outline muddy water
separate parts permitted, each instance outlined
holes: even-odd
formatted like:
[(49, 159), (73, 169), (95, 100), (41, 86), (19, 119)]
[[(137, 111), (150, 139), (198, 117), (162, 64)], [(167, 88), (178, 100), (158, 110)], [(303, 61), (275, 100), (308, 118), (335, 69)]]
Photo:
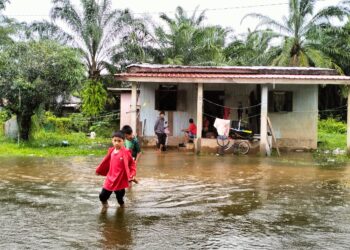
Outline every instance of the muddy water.
[(350, 166), (331, 168), (315, 166), (309, 155), (300, 155), (278, 159), (274, 158), (266, 159), (254, 157), (226, 157), (205, 156), (197, 157), (187, 154), (167, 153), (160, 156), (150, 151), (143, 155), (138, 174), (141, 183), (127, 190), (125, 210), (117, 208), (115, 197), (110, 198), (111, 206), (106, 214), (101, 214), (98, 196), (104, 177), (94, 176), (94, 168), (101, 158), (91, 157), (59, 158), (53, 159), (31, 158), (0, 158), (0, 249), (65, 249), (69, 248), (80, 249), (236, 249), (350, 249)]

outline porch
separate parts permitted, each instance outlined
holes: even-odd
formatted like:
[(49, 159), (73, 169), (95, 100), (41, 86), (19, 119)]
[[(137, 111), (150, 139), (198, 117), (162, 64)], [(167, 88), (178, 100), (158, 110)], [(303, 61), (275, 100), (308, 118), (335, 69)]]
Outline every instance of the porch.
[[(350, 77), (336, 75), (335, 71), (330, 69), (308, 68), (256, 67), (204, 67), (157, 65), (129, 65), (127, 73), (117, 74), (116, 78), (123, 81), (131, 82), (131, 99), (130, 124), (137, 133), (150, 141), (152, 140), (154, 119), (156, 119), (159, 110), (164, 110), (164, 105), (160, 107), (157, 98), (162, 88), (174, 88), (174, 95), (168, 94), (165, 98), (169, 105), (175, 102), (175, 108), (167, 106), (166, 113), (169, 120), (170, 133), (169, 142), (176, 144), (182, 136), (181, 129), (187, 127), (188, 118), (193, 118), (198, 127), (195, 148), (197, 153), (209, 145), (216, 145), (212, 141), (208, 140), (203, 132), (204, 119), (212, 120), (216, 118), (226, 118), (234, 121), (238, 120), (240, 110), (242, 118), (254, 132), (260, 135), (259, 151), (265, 156), (272, 146), (268, 138), (268, 116), (270, 118), (276, 133), (277, 140), (280, 146), (288, 148), (297, 146), (307, 149), (313, 149), (317, 147), (318, 93), (318, 84), (350, 84)], [(348, 149), (350, 145), (349, 134), (348, 134)], [(136, 95), (139, 89), (141, 95)], [(142, 129), (136, 124), (141, 124)]]

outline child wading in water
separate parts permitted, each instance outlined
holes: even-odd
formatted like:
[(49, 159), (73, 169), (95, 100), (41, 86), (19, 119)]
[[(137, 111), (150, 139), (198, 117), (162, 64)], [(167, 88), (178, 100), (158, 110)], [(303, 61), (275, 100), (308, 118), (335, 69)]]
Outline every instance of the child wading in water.
[(129, 188), (129, 181), (136, 181), (135, 177), (136, 173), (136, 168), (135, 163), (133, 159), (129, 150), (124, 147), (124, 141), (125, 137), (122, 131), (119, 131), (112, 134), (112, 141), (113, 147), (108, 150), (108, 154), (104, 158), (100, 164), (96, 169), (96, 174), (99, 175), (106, 176), (102, 190), (99, 196), (101, 203), (102, 201), (103, 209), (102, 211), (106, 211), (108, 207), (108, 203), (107, 201), (112, 193), (114, 192), (120, 207), (124, 207), (124, 202), (125, 188)]
[(130, 150), (131, 153), (133, 158), (134, 159), (136, 164), (138, 163), (141, 156), (141, 148), (139, 143), (137, 137), (133, 135), (133, 131), (131, 127), (128, 125), (124, 125), (126, 126), (123, 126), (122, 130), (125, 135), (125, 148), (129, 150)]

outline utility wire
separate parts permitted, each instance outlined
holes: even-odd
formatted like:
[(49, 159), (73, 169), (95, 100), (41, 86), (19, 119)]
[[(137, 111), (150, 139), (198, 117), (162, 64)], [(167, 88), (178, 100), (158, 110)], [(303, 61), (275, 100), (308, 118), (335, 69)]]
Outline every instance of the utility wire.
[[(267, 7), (278, 6), (287, 5), (290, 3), (288, 2), (281, 2), (277, 3), (257, 4), (252, 5), (234, 6), (219, 8), (204, 8), (199, 10), (210, 11), (224, 11), (238, 9), (246, 9), (260, 7)], [(170, 11), (149, 12), (136, 12), (131, 14), (142, 15), (158, 15), (162, 13), (168, 14), (175, 13), (176, 13), (176, 11), (172, 11), (168, 10)], [(14, 17), (20, 16), (27, 17), (50, 17), (50, 15), (42, 14), (35, 14), (31, 15), (27, 14), (9, 14), (5, 16)], [(192, 9), (190, 10), (183, 10), (186, 12), (193, 12), (197, 9)], [(318, 0), (318, 2), (323, 2), (328, 0)]]
[[(276, 6), (287, 5), (290, 3), (286, 2), (282, 2), (278, 3), (264, 4), (251, 5), (239, 6), (235, 6), (219, 8), (205, 8), (201, 10), (204, 11), (209, 12), (212, 11), (224, 11), (238, 9), (246, 9), (258, 7), (267, 7)], [(151, 15), (157, 15), (163, 13), (168, 14), (172, 13), (176, 13), (176, 11), (167, 11), (163, 12), (137, 12), (133, 14), (144, 15), (148, 14)], [(196, 10), (194, 9), (190, 10), (183, 10), (186, 12), (193, 12)]]
[(91, 121), (102, 118), (117, 116), (120, 116), (120, 111), (118, 110), (119, 111), (114, 111), (106, 114), (94, 117), (89, 117), (91, 118), (85, 117), (79, 117), (73, 118), (73, 120), (82, 121)]
[[(238, 9), (246, 9), (258, 7), (267, 7), (276, 6), (287, 5), (290, 3), (286, 2), (280, 2), (280, 3), (260, 4), (253, 5), (235, 6), (219, 8), (207, 8), (201, 9), (207, 12), (210, 11), (224, 11)], [(170, 11), (149, 12), (136, 12), (131, 14), (140, 15), (158, 15), (163, 13), (168, 14), (176, 13), (176, 11), (172, 11), (168, 10)], [(19, 16), (23, 16), (28, 17), (28, 16), (37, 17), (50, 17), (50, 15), (34, 14), (31, 15), (27, 14), (8, 14), (10, 15), (5, 15), (11, 17)], [(190, 10), (183, 10), (186, 12), (193, 12), (196, 10), (194, 9)]]

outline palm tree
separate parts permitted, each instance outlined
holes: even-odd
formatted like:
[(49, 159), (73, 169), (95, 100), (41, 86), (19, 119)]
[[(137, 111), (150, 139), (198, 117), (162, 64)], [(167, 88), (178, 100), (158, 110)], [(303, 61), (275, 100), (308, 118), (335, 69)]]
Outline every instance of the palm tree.
[(341, 19), (345, 16), (346, 12), (344, 9), (338, 6), (333, 6), (327, 7), (314, 14), (315, 5), (318, 0), (289, 0), (289, 15), (283, 18), (283, 22), (279, 22), (272, 19), (270, 17), (254, 13), (249, 14), (243, 18), (252, 17), (260, 19), (260, 22), (257, 27), (265, 27), (273, 29), (279, 34), (283, 41), (282, 42), (280, 54), (275, 57), (272, 63), (273, 65), (286, 66), (306, 66), (329, 67), (339, 69), (338, 65), (319, 47), (319, 41), (315, 39), (319, 37), (319, 33), (325, 26), (331, 28), (329, 19), (335, 17)]
[(0, 0), (0, 10), (1, 10), (5, 9), (5, 5), (11, 1), (8, 0)]
[(184, 65), (197, 64), (207, 65), (216, 64), (220, 64), (224, 62), (223, 50), (225, 43), (226, 36), (229, 31), (219, 26), (203, 26), (202, 22), (205, 18), (205, 11), (203, 11), (199, 14), (197, 14), (198, 6), (194, 11), (191, 16), (188, 16), (181, 6), (176, 7), (175, 18), (173, 19), (163, 13), (160, 17), (165, 22), (168, 27), (165, 29), (161, 27), (156, 27), (156, 36), (159, 42), (158, 44), (160, 52), (162, 56), (161, 62), (168, 64), (180, 64)]
[(200, 65), (226, 65), (226, 58), (224, 52), (225, 48), (225, 44), (227, 36), (230, 30), (223, 28), (219, 26), (208, 26), (206, 27), (200, 28), (195, 31), (193, 35), (192, 43), (193, 53), (194, 56), (191, 64)]
[(0, 0), (0, 47), (1, 47), (8, 44), (13, 42), (10, 36), (12, 34), (15, 32), (14, 25), (14, 20), (7, 17), (3, 15), (2, 11), (5, 9), (7, 3), (9, 3), (9, 0)]
[(120, 43), (114, 47), (114, 54), (112, 58), (112, 63), (116, 64), (121, 66), (121, 70), (124, 70), (127, 65), (134, 63), (153, 63), (157, 61), (155, 52), (158, 51), (153, 47), (157, 42), (156, 38), (152, 35), (147, 24), (146, 20), (142, 19), (134, 19), (132, 23), (128, 32), (120, 39)]
[(192, 41), (193, 35), (196, 30), (200, 26), (202, 22), (205, 18), (205, 11), (203, 11), (197, 16), (197, 7), (190, 18), (187, 14), (182, 7), (178, 6), (175, 13), (175, 19), (171, 18), (163, 12), (159, 17), (167, 24), (169, 32), (161, 27), (156, 28), (156, 36), (158, 37), (164, 60), (165, 64), (189, 64), (193, 56), (192, 45)]
[(61, 29), (62, 28), (55, 24), (51, 22), (45, 21), (36, 21), (29, 24), (25, 23), (23, 23), (21, 28), (25, 31), (24, 32), (25, 39), (34, 40), (51, 40), (55, 41), (59, 43), (66, 44), (71, 42), (75, 39)]
[(273, 59), (280, 53), (280, 49), (271, 45), (272, 40), (278, 37), (278, 34), (270, 30), (256, 31), (252, 31), (248, 30), (248, 33), (241, 39), (236, 39), (226, 46), (225, 51), (225, 55), (229, 65), (248, 66), (253, 66), (270, 65)]
[(226, 37), (229, 32), (230, 31), (219, 26), (204, 26), (202, 23), (205, 18), (205, 10), (198, 14), (197, 15), (198, 6), (194, 11), (191, 16), (188, 16), (181, 6), (176, 7), (175, 18), (173, 19), (163, 13), (160, 17), (167, 25), (167, 30), (161, 27), (157, 27), (155, 32), (159, 42), (158, 44), (159, 50), (153, 50), (152, 52), (160, 51), (155, 57), (162, 63), (170, 64), (193, 65), (219, 65), (225, 63), (224, 49)]
[(51, 11), (51, 17), (56, 21), (63, 21), (69, 28), (69, 30), (65, 32), (67, 37), (72, 37), (74, 47), (79, 48), (83, 55), (85, 63), (88, 69), (89, 78), (99, 78), (102, 70), (106, 69), (108, 63), (114, 52), (113, 48), (120, 37), (122, 37), (124, 32), (130, 29), (129, 25), (134, 20), (128, 10), (113, 10), (112, 7), (111, 0), (80, 0), (81, 6), (81, 10), (72, 4), (70, 0), (53, 0), (54, 5)]

